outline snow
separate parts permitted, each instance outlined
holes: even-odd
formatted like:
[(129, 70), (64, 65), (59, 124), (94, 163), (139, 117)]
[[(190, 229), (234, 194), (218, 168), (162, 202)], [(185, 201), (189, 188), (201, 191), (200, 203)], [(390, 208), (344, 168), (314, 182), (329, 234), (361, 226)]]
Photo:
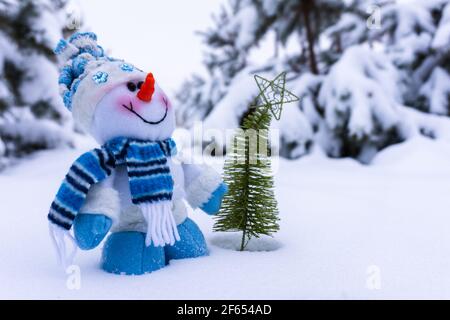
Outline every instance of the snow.
[(391, 58), (395, 64), (400, 66), (412, 64), (417, 57), (415, 56), (422, 53), (422, 54), (426, 53), (429, 48), (430, 43), (432, 38), (429, 34), (425, 33), (421, 33), (420, 35), (411, 34), (399, 40), (397, 44), (390, 51)]
[(281, 116), (280, 121), (273, 121), (273, 127), (279, 130), (284, 143), (298, 145), (291, 152), (289, 156), (292, 158), (297, 158), (307, 153), (307, 145), (312, 143), (313, 135), (313, 131), (310, 124), (304, 114), (299, 108), (296, 103), (284, 106)]
[(62, 145), (71, 145), (73, 137), (72, 138), (72, 133), (69, 128), (65, 128), (60, 126), (54, 122), (47, 119), (36, 119), (30, 114), (28, 109), (22, 109), (18, 108), (13, 111), (18, 111), (17, 114), (23, 117), (22, 118), (18, 117), (14, 122), (4, 120), (0, 121), (2, 135), (10, 137), (14, 137), (31, 145), (42, 145), (48, 148), (55, 148)]
[[(0, 204), (3, 220), (0, 226), (0, 298), (139, 299), (240, 299), (323, 298), (327, 299), (450, 298), (450, 237), (448, 208), (450, 204), (450, 118), (438, 115), (447, 113), (450, 89), (448, 72), (437, 65), (425, 83), (421, 84), (419, 93), (429, 101), (430, 115), (401, 105), (402, 84), (391, 61), (399, 68), (414, 64), (418, 54), (430, 55), (430, 48), (447, 51), (450, 13), (448, 3), (438, 26), (433, 20), (430, 9), (446, 4), (448, 0), (402, 0), (384, 7), (383, 19), (398, 18), (391, 44), (375, 43), (381, 53), (364, 46), (347, 47), (365, 35), (358, 19), (345, 13), (336, 25), (325, 32), (326, 36), (343, 29), (348, 31), (341, 39), (345, 52), (324, 76), (315, 76), (302, 70), (291, 73), (288, 88), (301, 98), (301, 103), (284, 105), (281, 121), (273, 124), (286, 144), (298, 143), (290, 152), (292, 157), (304, 155), (313, 138), (317, 143), (311, 153), (295, 161), (274, 158), (276, 193), (280, 211), (281, 230), (274, 238), (264, 237), (250, 241), (247, 252), (238, 252), (241, 238), (239, 233), (212, 233), (212, 218), (198, 211), (190, 214), (204, 232), (211, 252), (208, 257), (170, 262), (170, 266), (149, 275), (132, 277), (107, 274), (98, 268), (101, 248), (77, 254), (76, 263), (81, 272), (81, 288), (73, 290), (67, 284), (70, 278), (56, 263), (56, 257), (48, 235), (46, 214), (60, 182), (74, 159), (94, 144), (88, 139), (78, 137), (76, 149), (63, 149), (39, 152), (0, 173), (0, 192), (4, 195)], [(201, 50), (197, 49), (202, 39), (194, 34), (210, 22), (209, 13), (221, 3), (196, 4), (168, 1), (155, 3), (129, 0), (126, 7), (139, 8), (131, 14), (125, 14), (123, 2), (109, 0), (105, 16), (105, 3), (80, 0), (85, 10), (87, 25), (98, 34), (100, 43), (114, 56), (127, 59), (155, 73), (163, 87), (173, 92), (192, 70), (201, 75)], [(196, 86), (190, 99), (204, 105), (209, 101), (218, 102), (204, 123), (204, 129), (213, 131), (234, 129), (258, 90), (251, 74), (255, 72), (268, 78), (285, 69), (284, 61), (300, 52), (298, 39), (294, 34), (289, 38), (297, 47), (293, 50), (280, 48), (279, 58), (267, 59), (273, 52), (273, 33), (260, 40), (258, 51), (251, 47), (248, 64), (229, 83), (221, 80)], [(62, 128), (48, 120), (32, 121), (27, 108), (13, 108), (0, 123), (5, 133), (50, 146), (65, 145), (71, 140), (68, 134), (70, 123)], [(333, 129), (344, 129), (345, 135), (359, 137), (366, 143), (380, 138), (379, 125), (385, 130), (396, 125), (406, 141), (375, 152), (373, 145), (362, 149), (359, 159), (371, 159), (370, 166), (351, 159), (328, 159), (319, 145), (329, 154), (339, 156), (343, 140)], [(250, 6), (240, 11), (224, 32), (235, 33), (237, 48), (246, 49), (254, 40), (257, 27), (256, 11)], [(29, 104), (41, 97), (54, 97), (57, 88), (46, 85), (55, 81), (56, 73), (47, 63), (34, 63), (34, 82), (42, 83), (40, 87), (23, 85)], [(0, 66), (6, 57), (21, 65), (23, 58), (5, 36), (0, 33)], [(55, 42), (59, 33), (54, 27), (60, 17), (49, 19), (46, 15), (34, 28), (50, 31), (40, 41)], [(269, 15), (276, 11), (278, 1), (263, 0), (263, 9)], [(186, 111), (185, 117), (194, 122), (198, 118), (194, 108)], [(190, 131), (176, 134), (190, 144)], [(0, 155), (8, 149), (8, 143), (0, 140)], [(220, 170), (221, 160), (206, 158)], [(316, 92), (320, 86), (319, 106), (315, 105)], [(7, 96), (4, 85), (0, 90), (0, 96)], [(38, 59), (29, 59), (27, 66)]]
[(319, 95), (319, 103), (324, 106), (326, 123), (333, 130), (345, 125), (348, 119), (348, 129), (350, 134), (360, 139), (371, 134), (376, 130), (375, 126), (377, 123), (385, 130), (395, 125), (399, 120), (398, 113), (396, 109), (396, 102), (399, 98), (397, 90), (397, 75), (396, 70), (383, 54), (370, 51), (364, 46), (354, 46), (347, 49), (339, 61), (331, 68), (330, 72), (324, 79)]
[(62, 112), (65, 108), (59, 95), (58, 86), (54, 84), (58, 83), (59, 72), (54, 63), (50, 61), (42, 55), (31, 54), (23, 61), (22, 65), (28, 70), (27, 74), (32, 81), (26, 81), (21, 85), (19, 89), (24, 99), (25, 104), (31, 105), (40, 101), (46, 101), (50, 100), (58, 111)]
[(432, 47), (435, 49), (448, 49), (448, 40), (450, 36), (450, 4), (447, 4), (444, 9), (442, 15), (440, 22), (433, 39)]
[[(240, 251), (241, 244), (242, 240), (242, 233), (238, 232), (219, 232), (211, 237), (210, 243), (215, 246), (229, 250)], [(246, 244), (245, 251), (254, 252), (266, 252), (278, 250), (282, 246), (280, 242), (275, 239), (276, 238), (269, 236), (263, 235), (258, 238), (251, 238)]]
[(317, 112), (316, 108), (314, 104), (314, 92), (317, 91), (321, 84), (323, 77), (309, 73), (304, 73), (297, 79), (292, 81), (287, 84), (289, 90), (299, 97), (303, 113), (312, 125), (316, 125), (321, 121), (320, 116)]
[(237, 38), (235, 44), (237, 48), (241, 50), (245, 50), (253, 44), (255, 40), (255, 34), (257, 30), (258, 24), (258, 13), (255, 7), (251, 3), (246, 7), (242, 8), (233, 18), (231, 23), (222, 31), (228, 34), (237, 34)]
[(418, 135), (424, 135), (432, 138), (437, 139), (448, 142), (450, 142), (450, 119), (446, 116), (442, 116), (424, 113), (413, 109), (409, 107), (400, 106), (401, 117), (404, 121), (404, 124), (400, 127), (402, 127), (403, 135), (408, 138), (412, 138)]
[[(0, 117), (0, 127), (3, 152), (0, 164), (1, 168), (10, 161), (14, 161), (14, 157), (19, 157), (40, 148), (47, 148), (70, 144), (71, 140), (72, 123), (59, 95), (57, 84), (58, 80), (58, 69), (54, 62), (45, 55), (46, 51), (42, 46), (48, 50), (52, 50), (56, 42), (62, 35), (64, 10), (52, 2), (46, 1), (34, 2), (31, 17), (25, 18), (29, 33), (23, 36), (32, 38), (41, 46), (38, 50), (32, 46), (26, 50), (18, 43), (17, 39), (11, 39), (7, 32), (0, 31), (0, 96), (6, 105)], [(15, 19), (17, 14), (21, 14), (25, 7), (17, 1), (13, 1), (9, 11), (11, 15), (10, 19)], [(14, 81), (10, 80), (11, 74), (6, 77), (6, 62), (10, 63), (10, 70), (17, 70)], [(15, 83), (20, 79), (20, 85)]]
[(349, 159), (331, 160), (322, 155), (318, 150), (296, 161), (280, 160), (276, 175), (276, 192), (281, 216), (281, 230), (273, 240), (265, 238), (253, 244), (253, 250), (267, 249), (272, 251), (254, 252), (240, 252), (228, 249), (236, 247), (237, 235), (212, 233), (212, 219), (199, 211), (190, 214), (204, 232), (210, 247), (210, 256), (196, 259), (173, 261), (169, 266), (151, 274), (142, 276), (119, 276), (106, 273), (99, 269), (100, 249), (79, 252), (76, 260), (81, 272), (81, 286), (79, 290), (67, 286), (70, 277), (58, 267), (47, 229), (46, 213), (61, 180), (73, 160), (84, 150), (93, 147), (89, 140), (79, 142), (77, 149), (43, 151), (0, 175), (0, 191), (4, 196), (0, 204), (3, 220), (0, 226), (0, 277), (1, 281), (0, 298), (134, 299), (219, 299), (342, 298), (347, 299), (362, 298), (450, 298), (450, 237), (448, 209), (450, 205), (450, 142), (416, 136), (404, 143), (392, 146), (379, 153), (370, 167)]
[(341, 39), (341, 46), (345, 48), (352, 45), (359, 43), (364, 37), (366, 30), (367, 26), (363, 23), (361, 23), (362, 18), (352, 13), (344, 13), (336, 24), (332, 26), (325, 31), (325, 35), (328, 37), (338, 34), (342, 34)]
[[(272, 73), (273, 77), (277, 71), (287, 70), (289, 77), (287, 87), (301, 94), (300, 109), (287, 106), (286, 113), (279, 124), (283, 156), (294, 157), (304, 154), (307, 150), (305, 142), (322, 146), (328, 155), (335, 157), (350, 156), (369, 163), (376, 152), (386, 146), (404, 139), (399, 129), (410, 126), (401, 119), (398, 105), (404, 105), (431, 113), (442, 115), (448, 115), (449, 80), (446, 65), (449, 17), (448, 0), (400, 0), (381, 3), (381, 26), (368, 29), (362, 13), (375, 14), (367, 11), (374, 4), (369, 1), (345, 1), (346, 7), (333, 19), (327, 19), (318, 31), (316, 53), (320, 76), (315, 83), (305, 77), (310, 67), (308, 57), (303, 47), (307, 42), (303, 33), (299, 34), (295, 27), (295, 11), (288, 5), (281, 8), (275, 0), (258, 1), (259, 5), (246, 1), (231, 1), (227, 7), (230, 14), (222, 16), (222, 21), (211, 28), (205, 28), (205, 34), (214, 39), (221, 35), (224, 41), (205, 41), (205, 65), (211, 70), (211, 76), (203, 77), (201, 83), (192, 81), (190, 86), (182, 87), (186, 94), (177, 96), (182, 109), (178, 124), (191, 128), (194, 120), (205, 119), (205, 127), (222, 130), (237, 127), (246, 108), (251, 91), (251, 84), (243, 70), (243, 60), (249, 73)], [(293, 50), (283, 48), (286, 39), (297, 45)], [(260, 14), (259, 22), (254, 21), (254, 10), (250, 9), (250, 3)], [(261, 12), (271, 16), (276, 10), (278, 17), (262, 17)], [(324, 6), (334, 5), (336, 1), (324, 1)], [(292, 144), (297, 144), (301, 148), (292, 150)]]
[(418, 174), (431, 175), (438, 175), (442, 173), (442, 168), (448, 165), (448, 159), (450, 159), (450, 141), (442, 141), (438, 143), (430, 143), (430, 139), (418, 136), (405, 144), (400, 144), (394, 145), (388, 148), (383, 152), (377, 155), (372, 162), (375, 166), (380, 166), (385, 167), (398, 173), (405, 173), (414, 172)]
[(204, 122), (205, 129), (219, 129), (223, 130), (228, 129), (233, 129), (238, 127), (240, 118), (248, 108), (254, 98), (258, 93), (258, 88), (254, 79), (251, 75), (251, 72), (247, 69), (242, 69), (235, 77), (227, 90), (227, 94), (215, 107)]
[[(436, 41), (436, 46), (441, 45), (442, 36), (439, 35), (440, 39), (433, 39), (434, 35), (445, 33), (445, 29), (440, 27), (436, 30), (432, 14), (432, 10), (441, 7), (447, 0), (433, 0), (429, 1), (411, 0), (402, 0), (388, 4), (384, 10), (384, 15), (397, 18), (395, 24), (392, 58), (399, 65), (413, 64), (417, 54), (427, 54), (432, 43), (432, 41)], [(440, 22), (444, 23), (445, 20)]]
[(0, 65), (3, 67), (5, 60), (11, 60), (15, 62), (21, 61), (16, 53), (17, 51), (17, 46), (13, 43), (9, 39), (4, 32), (0, 31), (0, 46), (2, 49), (0, 53)]
[(278, 8), (278, 1), (276, 0), (263, 0), (262, 2), (262, 6), (266, 15), (271, 16), (275, 14)]
[(61, 26), (63, 26), (65, 21), (65, 11), (58, 11), (55, 7), (55, 3), (50, 2), (47, 0), (40, 0), (37, 4), (38, 10), (40, 10), (40, 15), (37, 17), (33, 17), (30, 24), (33, 31), (34, 36), (37, 42), (42, 44), (48, 47), (53, 48), (56, 44), (62, 37)]
[(5, 13), (9, 14), (13, 14), (16, 13), (18, 8), (16, 0), (2, 0), (4, 1), (0, 2), (0, 10)]
[(417, 29), (427, 31), (425, 32), (434, 33), (435, 29), (433, 25), (433, 19), (430, 13), (428, 8), (433, 7), (443, 0), (422, 1), (418, 0), (414, 0), (412, 1), (398, 1), (398, 3), (393, 3), (392, 7), (396, 7), (396, 11), (398, 22), (398, 24), (395, 32), (395, 36), (398, 40), (406, 35), (410, 34), (411, 30)]
[(448, 102), (450, 94), (450, 77), (447, 71), (440, 67), (436, 67), (433, 71), (427, 82), (423, 84), (420, 90), (420, 94), (426, 97), (430, 104), (429, 109), (431, 113), (444, 115), (448, 114), (449, 107)]
[[(253, 67), (247, 67), (238, 73), (233, 79), (228, 88), (227, 94), (218, 103), (208, 116), (203, 123), (204, 139), (209, 140), (205, 137), (209, 133), (214, 134), (215, 138), (214, 140), (220, 150), (224, 141), (219, 141), (219, 136), (225, 136), (239, 126), (239, 122), (244, 113), (248, 110), (249, 106), (255, 104), (254, 98), (259, 94), (258, 87), (252, 74)], [(298, 102), (283, 105), (280, 121), (272, 121), (272, 128), (280, 131), (279, 134), (284, 144), (290, 144), (295, 147), (291, 150), (286, 150), (286, 156), (293, 158), (299, 157), (307, 153), (307, 145), (311, 144), (313, 137), (313, 131), (310, 123), (311, 119), (306, 116), (299, 107)], [(308, 73), (289, 84), (291, 91), (298, 96), (305, 97), (305, 104), (311, 103), (311, 99), (308, 95), (308, 91), (319, 83), (319, 77)], [(275, 75), (267, 73), (258, 73), (267, 79), (274, 79)], [(309, 106), (309, 116), (312, 117), (311, 113), (313, 107)], [(190, 129), (195, 131), (195, 126)]]

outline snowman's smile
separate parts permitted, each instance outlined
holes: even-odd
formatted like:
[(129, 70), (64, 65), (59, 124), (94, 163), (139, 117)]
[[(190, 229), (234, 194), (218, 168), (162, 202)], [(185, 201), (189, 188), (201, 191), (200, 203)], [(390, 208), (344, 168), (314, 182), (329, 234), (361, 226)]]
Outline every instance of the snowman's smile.
[(134, 110), (132, 102), (130, 100), (129, 106), (122, 104), (122, 108), (123, 107), (138, 117), (144, 122), (148, 124), (155, 125), (161, 123), (166, 117), (168, 112), (168, 108), (166, 104), (165, 111), (165, 112), (163, 116), (160, 120), (155, 121), (151, 121), (147, 120)]

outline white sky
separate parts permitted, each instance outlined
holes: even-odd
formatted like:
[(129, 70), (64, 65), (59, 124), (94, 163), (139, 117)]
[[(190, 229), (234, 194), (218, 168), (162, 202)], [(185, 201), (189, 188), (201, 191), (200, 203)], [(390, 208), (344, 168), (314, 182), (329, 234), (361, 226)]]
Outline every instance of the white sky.
[(98, 43), (111, 53), (114, 57), (124, 59), (146, 71), (151, 71), (163, 89), (171, 95), (179, 88), (183, 80), (196, 70), (203, 74), (201, 37), (193, 33), (204, 29), (212, 24), (211, 14), (219, 8), (221, 0), (95, 0), (78, 0), (81, 6), (85, 24), (89, 30), (95, 32), (98, 37)]

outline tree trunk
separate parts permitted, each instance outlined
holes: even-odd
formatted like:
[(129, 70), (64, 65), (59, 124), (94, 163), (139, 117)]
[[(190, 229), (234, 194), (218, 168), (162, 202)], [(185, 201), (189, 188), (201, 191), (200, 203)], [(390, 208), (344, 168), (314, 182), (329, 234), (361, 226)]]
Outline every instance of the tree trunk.
[(337, 34), (336, 35), (336, 50), (340, 55), (343, 52), (342, 49), (341, 37), (339, 33)]
[(303, 16), (308, 46), (310, 69), (313, 74), (319, 74), (318, 69), (315, 52), (314, 47), (314, 39), (315, 39), (311, 21), (311, 15), (313, 12), (314, 4), (314, 0), (303, 0), (299, 8)]
[(279, 43), (280, 41), (278, 32), (275, 32), (275, 36), (274, 51), (274, 58), (278, 58), (279, 54)]

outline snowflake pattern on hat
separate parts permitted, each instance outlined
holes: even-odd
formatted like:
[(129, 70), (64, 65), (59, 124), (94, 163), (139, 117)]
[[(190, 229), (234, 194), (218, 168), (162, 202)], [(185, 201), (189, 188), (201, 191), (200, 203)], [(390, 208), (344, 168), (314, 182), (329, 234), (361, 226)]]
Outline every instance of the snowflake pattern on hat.
[(120, 65), (120, 67), (123, 71), (128, 72), (132, 72), (134, 69), (135, 68), (131, 65), (126, 63), (124, 63)]
[(107, 73), (102, 71), (97, 71), (92, 77), (93, 81), (98, 84), (101, 84), (107, 82), (108, 78), (108, 74)]

